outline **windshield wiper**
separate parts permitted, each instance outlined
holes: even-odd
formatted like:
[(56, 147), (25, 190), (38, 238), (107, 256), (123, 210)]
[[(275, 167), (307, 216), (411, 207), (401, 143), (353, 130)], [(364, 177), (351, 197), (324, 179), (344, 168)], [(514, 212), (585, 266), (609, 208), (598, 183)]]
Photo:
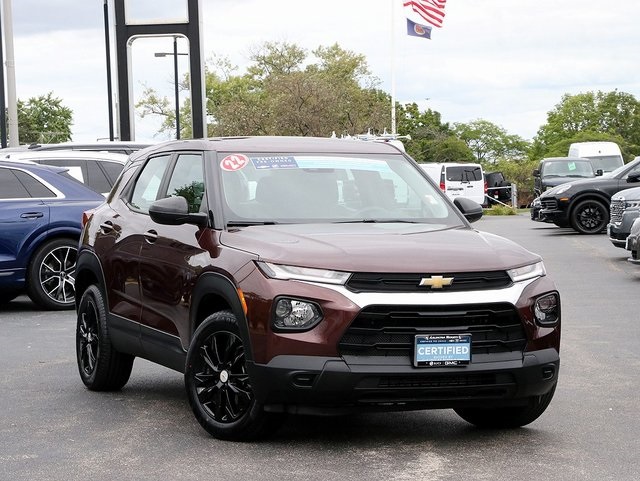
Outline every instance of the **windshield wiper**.
[(379, 219), (366, 218), (362, 219), (358, 219), (332, 222), (332, 223), (337, 224), (362, 223), (406, 223), (415, 224), (423, 222), (401, 219)]
[(229, 220), (226, 225), (228, 227), (244, 227), (260, 225), (275, 225), (278, 223), (274, 221), (265, 221), (243, 220)]

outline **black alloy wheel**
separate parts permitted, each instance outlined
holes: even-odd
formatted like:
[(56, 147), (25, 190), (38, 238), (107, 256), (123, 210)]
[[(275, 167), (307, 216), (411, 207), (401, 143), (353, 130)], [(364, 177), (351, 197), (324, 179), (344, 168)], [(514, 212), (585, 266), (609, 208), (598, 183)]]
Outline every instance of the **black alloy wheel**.
[(609, 213), (607, 207), (601, 202), (597, 200), (585, 200), (578, 203), (573, 210), (571, 218), (572, 227), (581, 234), (597, 234), (604, 230), (609, 220)]
[(121, 389), (128, 382), (132, 369), (134, 356), (117, 351), (112, 344), (107, 323), (106, 308), (102, 291), (95, 285), (91, 285), (83, 293), (77, 308), (76, 343), (76, 356), (79, 374), (83, 382), (91, 391), (113, 391)]
[(185, 385), (189, 402), (196, 418), (203, 428), (218, 439), (242, 441), (257, 439), (275, 430), (282, 422), (285, 415), (265, 412), (262, 405), (257, 402), (252, 387), (250, 377), (246, 369), (245, 345), (239, 329), (236, 318), (230, 311), (221, 311), (213, 314), (203, 321), (194, 334), (187, 356), (185, 375)]

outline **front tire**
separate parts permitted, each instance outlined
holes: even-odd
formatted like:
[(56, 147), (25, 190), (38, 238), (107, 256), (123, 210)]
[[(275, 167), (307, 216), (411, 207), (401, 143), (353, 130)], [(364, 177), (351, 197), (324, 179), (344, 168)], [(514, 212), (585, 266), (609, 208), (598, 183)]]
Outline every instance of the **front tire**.
[(97, 391), (114, 391), (119, 390), (128, 382), (132, 369), (134, 356), (121, 353), (114, 348), (111, 342), (107, 323), (106, 310), (103, 295), (97, 286), (91, 285), (84, 292), (78, 306), (77, 315), (76, 344), (76, 354), (78, 367), (81, 379), (90, 390)]
[(196, 418), (203, 428), (213, 436), (219, 439), (242, 441), (259, 438), (276, 429), (283, 416), (263, 411), (263, 406), (256, 401), (245, 363), (245, 349), (235, 316), (230, 311), (222, 311), (213, 314), (203, 321), (194, 334), (188, 353), (185, 374), (185, 385), (189, 402)]
[(597, 200), (592, 200), (588, 199), (578, 203), (573, 210), (571, 216), (571, 224), (574, 230), (582, 234), (595, 234), (599, 233), (605, 229), (609, 221), (609, 212), (606, 206), (601, 202)]
[(480, 428), (497, 429), (506, 429), (522, 427), (532, 422), (542, 415), (550, 403), (554, 395), (557, 384), (554, 384), (551, 390), (547, 393), (543, 395), (530, 398), (525, 406), (494, 408), (463, 408), (455, 409), (455, 412), (466, 421)]
[(48, 310), (59, 310), (72, 309), (75, 304), (75, 273), (78, 241), (68, 238), (57, 238), (44, 243), (35, 253), (28, 267), (27, 292), (32, 301), (41, 307)]

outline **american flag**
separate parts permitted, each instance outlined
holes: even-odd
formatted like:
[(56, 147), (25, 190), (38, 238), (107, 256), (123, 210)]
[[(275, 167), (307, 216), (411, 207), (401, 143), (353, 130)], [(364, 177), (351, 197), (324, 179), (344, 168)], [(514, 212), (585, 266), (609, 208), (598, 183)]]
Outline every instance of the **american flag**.
[(405, 1), (403, 4), (404, 7), (411, 7), (411, 9), (427, 22), (436, 27), (441, 27), (445, 16), (444, 7), (445, 9), (446, 0), (412, 0), (410, 1)]

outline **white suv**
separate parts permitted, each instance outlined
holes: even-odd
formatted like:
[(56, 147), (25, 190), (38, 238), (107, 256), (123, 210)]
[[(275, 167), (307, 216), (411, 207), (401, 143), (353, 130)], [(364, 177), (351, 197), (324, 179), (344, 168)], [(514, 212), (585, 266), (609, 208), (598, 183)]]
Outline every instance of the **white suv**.
[(31, 162), (68, 168), (69, 175), (86, 185), (93, 190), (106, 196), (118, 177), (128, 157), (128, 155), (105, 152), (79, 151), (60, 151), (9, 152), (3, 160), (14, 162)]

